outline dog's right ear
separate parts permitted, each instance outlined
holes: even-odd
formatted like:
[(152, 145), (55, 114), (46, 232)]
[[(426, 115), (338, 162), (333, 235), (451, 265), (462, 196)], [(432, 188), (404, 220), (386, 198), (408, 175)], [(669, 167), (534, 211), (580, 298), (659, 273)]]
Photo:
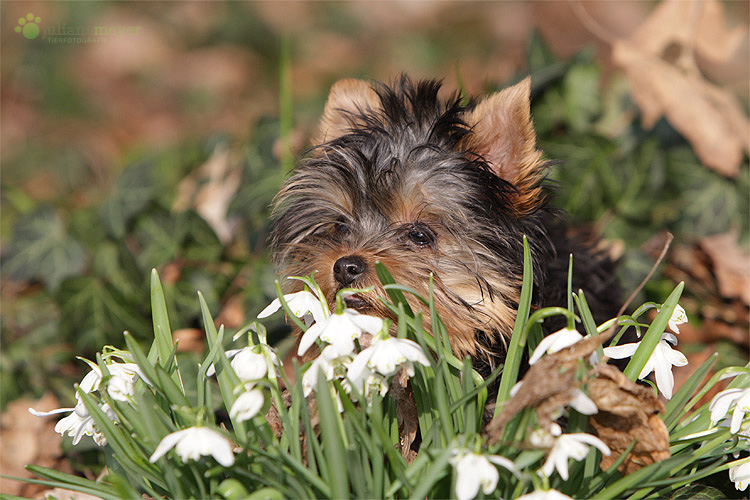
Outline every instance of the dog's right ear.
[(358, 126), (358, 118), (365, 113), (380, 108), (380, 100), (377, 94), (367, 82), (355, 79), (343, 79), (336, 82), (332, 87), (326, 103), (323, 115), (319, 126), (319, 130), (313, 142), (317, 144), (333, 140), (349, 132)]

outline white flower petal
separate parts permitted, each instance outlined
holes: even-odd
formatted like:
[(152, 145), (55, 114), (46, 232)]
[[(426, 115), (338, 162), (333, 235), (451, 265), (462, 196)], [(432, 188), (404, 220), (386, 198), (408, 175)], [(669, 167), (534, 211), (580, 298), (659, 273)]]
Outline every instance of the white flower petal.
[(569, 479), (568, 464), (568, 459), (572, 458), (579, 461), (585, 458), (588, 453), (588, 447), (593, 445), (606, 455), (610, 454), (609, 448), (598, 437), (584, 433), (575, 433), (571, 434), (561, 434), (556, 440), (541, 470), (544, 475), (550, 477), (555, 468), (563, 480)]
[(297, 355), (301, 356), (308, 350), (319, 337), (321, 333), (326, 325), (325, 321), (319, 322), (313, 325), (302, 335), (298, 349)]
[(730, 426), (730, 432), (734, 434), (738, 433), (739, 430), (746, 414), (750, 413), (750, 388), (745, 388), (741, 396), (736, 402), (734, 412), (733, 410)]
[(232, 367), (242, 382), (256, 381), (265, 377), (268, 372), (268, 366), (266, 358), (263, 354), (255, 353), (252, 347), (246, 347), (238, 352), (233, 358), (231, 362)]
[(635, 353), (640, 343), (640, 342), (636, 343), (631, 343), (607, 347), (603, 349), (604, 355), (610, 358), (617, 359), (622, 359), (632, 357)]
[(32, 408), (28, 408), (28, 411), (33, 415), (39, 417), (44, 417), (62, 413), (69, 412), (73, 412), (76, 408), (61, 408), (52, 410), (47, 412), (43, 412), (36, 410)]
[(669, 328), (676, 333), (680, 333), (677, 325), (687, 323), (688, 319), (685, 311), (678, 303), (675, 307), (668, 323)]
[(356, 313), (351, 316), (351, 320), (357, 327), (366, 332), (374, 335), (382, 330), (383, 326), (383, 321), (381, 318), (357, 313), (352, 310), (346, 310), (352, 313)]
[(515, 466), (514, 462), (508, 458), (495, 455), (488, 455), (487, 458), (489, 461), (506, 469), (516, 474), (520, 473)]
[(211, 455), (220, 464), (226, 467), (231, 466), (234, 462), (231, 442), (225, 437), (216, 431), (203, 427), (191, 427), (170, 434), (164, 437), (149, 460), (154, 463), (173, 447), (182, 460), (186, 462), (191, 459), (196, 460), (205, 455)]
[(577, 389), (573, 398), (570, 402), (569, 405), (577, 411), (582, 414), (587, 415), (592, 415), (598, 413), (598, 409), (596, 405), (584, 392), (579, 389)]
[(480, 455), (473, 453), (467, 453), (460, 455), (454, 462), (457, 475), (455, 489), (456, 497), (460, 500), (471, 500), (476, 496), (480, 488), (485, 495), (491, 494), (496, 488), (499, 477), (498, 471), (490, 462), (486, 456)]
[(79, 385), (79, 387), (83, 392), (88, 393), (98, 389), (102, 378), (101, 372), (98, 366), (93, 365), (91, 370), (82, 380)]
[(740, 491), (744, 491), (750, 484), (750, 462), (746, 462), (746, 463), (731, 467), (729, 470), (729, 479), (735, 483), (735, 488)]
[[(306, 291), (298, 292), (284, 295), (284, 299), (294, 315), (301, 318), (310, 313), (316, 322), (321, 321), (326, 317), (321, 303), (313, 293)], [(270, 316), (282, 308), (280, 300), (276, 298), (256, 316), (260, 319)]]
[(168, 434), (162, 439), (149, 459), (150, 463), (155, 463), (160, 458), (166, 454), (169, 450), (175, 446), (190, 429), (185, 429)]
[(671, 399), (674, 385), (674, 378), (672, 372), (672, 366), (685, 366), (688, 362), (686, 358), (682, 353), (673, 349), (667, 341), (661, 340), (650, 357), (648, 362), (652, 362), (657, 386), (659, 390), (667, 399)]
[(235, 401), (230, 410), (229, 414), (231, 418), (240, 421), (245, 421), (254, 417), (262, 408), (265, 401), (263, 393), (260, 389), (255, 388), (241, 394)]
[(736, 400), (740, 398), (742, 394), (745, 390), (737, 388), (728, 389), (717, 394), (712, 401), (709, 407), (712, 422), (715, 423), (721, 420), (727, 414), (729, 409)]
[(554, 489), (548, 490), (535, 490), (534, 492), (518, 497), (518, 500), (573, 500), (572, 498)]
[(564, 328), (543, 338), (537, 346), (529, 360), (530, 365), (534, 364), (545, 354), (552, 354), (570, 346), (584, 338), (579, 332), (573, 329)]

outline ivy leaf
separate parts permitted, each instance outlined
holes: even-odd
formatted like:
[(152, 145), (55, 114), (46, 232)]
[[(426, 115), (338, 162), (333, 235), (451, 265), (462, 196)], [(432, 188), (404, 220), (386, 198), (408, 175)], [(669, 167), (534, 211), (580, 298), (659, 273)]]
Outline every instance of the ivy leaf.
[(672, 498), (676, 500), (681, 499), (685, 500), (690, 499), (713, 500), (726, 498), (726, 494), (720, 490), (711, 486), (700, 484), (690, 484), (679, 489), (673, 493)]
[(126, 300), (114, 285), (103, 279), (94, 277), (72, 278), (63, 282), (57, 297), (61, 307), (63, 328), (70, 330), (64, 332), (66, 338), (75, 339), (78, 346), (90, 346), (107, 344), (126, 330), (141, 338), (150, 330), (150, 326), (144, 319), (144, 311), (136, 310), (136, 304)]
[(152, 177), (152, 164), (148, 162), (140, 162), (127, 167), (119, 177), (101, 209), (100, 216), (107, 230), (118, 239), (125, 236), (127, 229), (127, 224), (151, 202), (157, 195), (157, 190)]
[(19, 218), (14, 227), (12, 236), (3, 260), (3, 271), (16, 279), (32, 280), (37, 279), (43, 282), (50, 291), (56, 291), (63, 280), (81, 274), (86, 266), (86, 255), (84, 247), (74, 238), (67, 233), (65, 224), (55, 209), (47, 206), (36, 210)]

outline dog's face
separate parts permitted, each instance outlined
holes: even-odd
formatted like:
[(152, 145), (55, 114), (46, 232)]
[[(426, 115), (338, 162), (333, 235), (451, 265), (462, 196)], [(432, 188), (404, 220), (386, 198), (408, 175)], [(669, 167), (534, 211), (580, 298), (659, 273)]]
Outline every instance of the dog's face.
[[(332, 305), (338, 289), (375, 287), (374, 292), (347, 297), (347, 305), (363, 312), (389, 316), (377, 298), (384, 295), (374, 267), (381, 261), (399, 284), (409, 286), (426, 298), (432, 276), (436, 307), (447, 328), (456, 354), (477, 356), (488, 338), (495, 343), (512, 330), (522, 274), (522, 235), (541, 231), (535, 213), (544, 202), (541, 187), (544, 173), (529, 114), (529, 80), (494, 95), (474, 106), (464, 107), (457, 98), (445, 104), (438, 101), (438, 82), (412, 83), (404, 77), (395, 86), (371, 86), (358, 80), (343, 80), (333, 86), (326, 106), (317, 143), (277, 195), (272, 243), (279, 272), (287, 276), (314, 275)], [(416, 310), (426, 310), (418, 300), (409, 301)], [(477, 341), (477, 335), (486, 336), (484, 344)]]

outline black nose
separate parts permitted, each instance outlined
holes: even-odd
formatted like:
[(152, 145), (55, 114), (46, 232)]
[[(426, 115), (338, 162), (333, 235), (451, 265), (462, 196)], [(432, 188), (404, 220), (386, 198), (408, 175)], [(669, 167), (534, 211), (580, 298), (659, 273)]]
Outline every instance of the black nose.
[(347, 256), (340, 258), (334, 263), (333, 272), (335, 278), (341, 285), (348, 286), (357, 280), (366, 270), (366, 264), (364, 260), (357, 256)]

